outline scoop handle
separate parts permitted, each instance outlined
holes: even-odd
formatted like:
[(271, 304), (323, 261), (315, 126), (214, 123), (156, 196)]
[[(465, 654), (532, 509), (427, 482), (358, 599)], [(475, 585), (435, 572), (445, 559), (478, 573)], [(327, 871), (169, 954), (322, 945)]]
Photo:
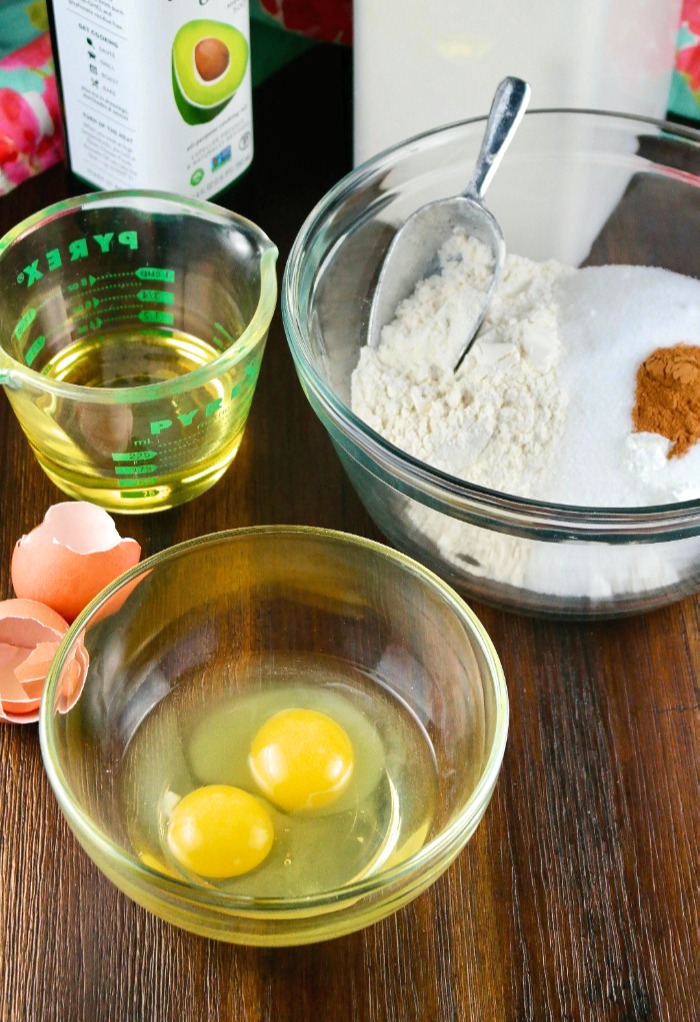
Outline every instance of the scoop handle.
[(487, 121), (481, 147), (471, 180), (463, 196), (481, 201), (515, 133), (529, 101), (531, 90), (529, 83), (516, 77), (507, 77), (501, 81), (496, 89)]

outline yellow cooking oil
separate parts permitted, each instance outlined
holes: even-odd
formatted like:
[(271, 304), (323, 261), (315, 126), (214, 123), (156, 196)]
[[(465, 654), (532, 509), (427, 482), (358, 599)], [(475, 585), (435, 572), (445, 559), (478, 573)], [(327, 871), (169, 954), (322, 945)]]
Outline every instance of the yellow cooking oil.
[[(434, 750), (421, 720), (377, 680), (333, 658), (311, 655), (274, 661), (276, 677), (204, 698), (202, 686), (185, 684), (173, 689), (143, 720), (127, 750), (120, 779), (122, 815), (134, 852), (146, 864), (168, 875), (180, 876), (195, 884), (245, 896), (283, 898), (319, 895), (396, 866), (420, 849), (430, 836), (436, 809), (438, 779)], [(274, 760), (276, 729), (292, 717), (297, 724), (322, 720), (331, 746), (320, 744), (315, 754), (318, 768), (342, 732), (343, 781), (333, 796), (305, 801), (295, 796), (308, 780), (309, 757), (295, 755), (284, 778)], [(260, 737), (272, 735), (270, 771), (286, 783), (285, 795), (260, 777)], [(256, 851), (240, 834), (253, 800), (251, 834), (257, 835)], [(205, 821), (194, 839), (186, 828), (192, 825), (191, 805), (203, 810), (194, 822)], [(186, 835), (195, 852), (191, 861), (182, 851), (183, 809)], [(216, 875), (229, 853), (238, 875)], [(191, 863), (203, 863), (204, 876), (191, 868)], [(299, 732), (296, 740), (303, 752), (304, 734)], [(241, 819), (226, 818), (226, 813), (241, 813)], [(211, 848), (198, 846), (209, 838)]]
[[(212, 342), (175, 329), (135, 330), (131, 327), (76, 339), (34, 369), (50, 381), (98, 390), (124, 391), (109, 401), (64, 397), (54, 393), (34, 393), (31, 414), (33, 448), (46, 473), (65, 491), (79, 499), (93, 500), (122, 513), (172, 506), (202, 493), (223, 474), (237, 453), (242, 438), (262, 355), (260, 345), (232, 368), (196, 385), (175, 388), (178, 393), (162, 394), (162, 385), (207, 366), (222, 353), (223, 343), (216, 338)], [(136, 387), (149, 388), (132, 397), (130, 391)]]
[(79, 386), (101, 388), (123, 388), (158, 384), (179, 377), (213, 361), (221, 352), (208, 341), (169, 327), (148, 330), (126, 327), (84, 337), (71, 342), (52, 356), (40, 370), (42, 375), (60, 382)]

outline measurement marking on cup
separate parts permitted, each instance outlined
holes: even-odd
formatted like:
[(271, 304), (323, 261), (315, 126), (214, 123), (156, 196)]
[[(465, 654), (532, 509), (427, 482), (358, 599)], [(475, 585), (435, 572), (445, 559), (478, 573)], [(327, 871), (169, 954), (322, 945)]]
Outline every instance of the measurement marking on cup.
[(231, 344), (235, 343), (237, 339), (230, 334), (220, 322), (215, 321), (214, 326), (216, 329), (220, 331)]
[[(25, 312), (15, 326), (13, 333), (16, 339), (20, 341), (33, 322), (36, 320), (37, 312), (36, 308), (30, 307)], [(46, 336), (42, 333), (34, 339), (25, 353), (25, 364), (30, 367), (44, 347), (46, 342)]]
[(64, 288), (67, 292), (71, 292), (77, 290), (81, 287), (91, 286), (96, 282), (96, 278), (91, 275), (87, 277), (82, 277), (79, 281), (75, 281), (64, 286)]
[(140, 267), (135, 270), (112, 272), (96, 275), (87, 275), (64, 286), (64, 291), (73, 292), (82, 288), (88, 287), (94, 290), (102, 291), (128, 287), (135, 278), (142, 281), (169, 283), (175, 283), (175, 271), (169, 268), (153, 267)]
[(137, 487), (141, 488), (144, 486), (156, 486), (159, 481), (157, 477), (150, 477), (146, 478), (140, 477), (135, 478), (123, 479), (117, 479), (117, 484), (120, 491), (120, 496), (128, 496)]
[(114, 462), (129, 462), (134, 463), (150, 461), (157, 456), (156, 452), (152, 450), (139, 450), (141, 451), (112, 453), (112, 458)]
[(87, 324), (77, 328), (77, 333), (79, 334), (86, 333), (90, 330), (99, 330), (104, 324), (104, 320), (98, 317), (92, 320)]
[(146, 302), (151, 302), (170, 305), (174, 303), (174, 293), (170, 291), (165, 291), (150, 289), (142, 289), (134, 293), (114, 294), (111, 288), (101, 288), (100, 291), (108, 291), (107, 297), (97, 297), (93, 296), (86, 300), (83, 305), (76, 306), (73, 315), (78, 314), (86, 309), (107, 303), (111, 300), (112, 304), (135, 298), (139, 301), (133, 305)]
[[(157, 303), (168, 304), (166, 301), (152, 297), (148, 297), (146, 291), (136, 296), (138, 300), (133, 301), (134, 295), (128, 294), (121, 296), (115, 296), (110, 299), (90, 299), (82, 305), (75, 307), (71, 312), (71, 318), (77, 319), (99, 306), (104, 306), (103, 315), (107, 321), (133, 318), (129, 315), (123, 315), (124, 311), (130, 309), (142, 309), (144, 302), (152, 301)], [(119, 315), (108, 316), (108, 311), (119, 308)], [(170, 300), (171, 304), (173, 300), (172, 294)]]
[(135, 315), (128, 313), (121, 315), (106, 315), (102, 318), (98, 317), (76, 328), (76, 334), (84, 334), (90, 331), (98, 330), (104, 326), (122, 321), (130, 322), (136, 319), (143, 323), (154, 323), (166, 326), (172, 326), (174, 322), (174, 315), (169, 312), (153, 309), (142, 309)]
[(136, 293), (136, 297), (143, 302), (151, 302), (167, 304), (174, 304), (174, 296), (173, 292), (156, 290), (142, 290)]
[(95, 280), (106, 280), (121, 277), (131, 277), (135, 276), (141, 280), (173, 283), (175, 280), (175, 270), (168, 268), (147, 266), (149, 267), (139, 267), (134, 270), (108, 272), (100, 275), (96, 278), (91, 278), (91, 282), (95, 282)]
[(44, 346), (46, 339), (44, 335), (38, 335), (35, 339), (25, 354), (25, 363), (30, 367), (39, 353), (40, 353)]
[(145, 280), (163, 282), (175, 282), (175, 271), (167, 268), (147, 267), (141, 267), (134, 271), (135, 275), (140, 279)]
[[(135, 298), (128, 306), (122, 303), (121, 308), (139, 308), (145, 303), (168, 305), (174, 304), (174, 293), (168, 290), (150, 289), (141, 289), (133, 295), (110, 295), (111, 300), (93, 295), (70, 311), (66, 321), (50, 332), (48, 337), (61, 332), (70, 320), (93, 314), (93, 310), (102, 305), (113, 306), (118, 302)], [(133, 272), (118, 274), (104, 274), (100, 278), (90, 275), (64, 287), (64, 292), (74, 292), (83, 287), (94, 288), (95, 284), (107, 277), (123, 276), (158, 282), (172, 282), (175, 278), (174, 271), (165, 268), (151, 267), (142, 267)], [(20, 342), (44, 308), (55, 301), (55, 294), (49, 294), (36, 305), (26, 309), (15, 325), (13, 335)], [(142, 322), (172, 326), (174, 322), (173, 313), (158, 310), (143, 310), (135, 316)], [(45, 346), (47, 334), (42, 334), (32, 339), (24, 357), (26, 366), (31, 366)], [(126, 315), (97, 317), (87, 325), (77, 326), (77, 332), (82, 333), (100, 328), (105, 323), (134, 317)], [(127, 281), (119, 284), (105, 285), (94, 290), (111, 292), (116, 287), (128, 287)], [(215, 325), (226, 333), (219, 323)]]
[(13, 332), (16, 339), (20, 341), (26, 331), (36, 318), (37, 312), (35, 308), (31, 307), (25, 311), (25, 312), (16, 324)]
[(151, 310), (143, 310), (138, 313), (138, 318), (141, 322), (148, 323), (157, 323), (170, 326), (174, 325), (174, 317), (172, 313), (153, 309)]
[(153, 459), (157, 458), (157, 452), (149, 449), (142, 449), (137, 451), (112, 453), (117, 484), (121, 491), (120, 496), (124, 498), (133, 498), (146, 495), (145, 487), (158, 485), (158, 472), (157, 465), (153, 463)]
[[(93, 294), (105, 292), (109, 294), (115, 293), (121, 289), (132, 289), (134, 285), (133, 279), (129, 279), (129, 280), (116, 283), (111, 283), (105, 284), (99, 287), (92, 285), (90, 289)], [(70, 286), (65, 290), (74, 291), (79, 289), (81, 285), (77, 284), (74, 286)]]
[(153, 475), (154, 467), (151, 463), (134, 463), (136, 464), (120, 465), (115, 465), (115, 474), (119, 476), (132, 475)]

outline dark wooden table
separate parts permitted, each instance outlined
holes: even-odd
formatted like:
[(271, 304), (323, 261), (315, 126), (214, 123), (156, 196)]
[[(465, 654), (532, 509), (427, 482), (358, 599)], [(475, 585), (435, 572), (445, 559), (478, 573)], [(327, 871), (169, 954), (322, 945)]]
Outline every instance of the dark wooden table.
[[(360, 1020), (364, 1022), (546, 1020), (693, 1020), (700, 1009), (698, 861), (698, 696), (700, 599), (694, 598), (645, 616), (604, 623), (562, 624), (525, 618), (477, 605), (502, 660), (509, 685), (512, 722), (501, 778), (480, 829), (456, 862), (431, 889), (398, 914), (361, 933), (319, 945), (283, 950), (261, 950), (216, 943), (176, 930), (133, 904), (100, 875), (71, 836), (43, 773), (36, 726), (0, 725), (0, 1018), (5, 1022), (131, 1022)], [(275, 317), (249, 424), (238, 458), (222, 481), (204, 496), (171, 512), (117, 520), (121, 533), (139, 538), (146, 555), (193, 535), (254, 523), (306, 523), (380, 538), (346, 480), (325, 432), (314, 417), (296, 380), (278, 312)], [(224, 200), (259, 223), (280, 246), (281, 264), (310, 206), (350, 167), (350, 79), (348, 54), (318, 47), (259, 87), (255, 102), (256, 157), (252, 174)], [(41, 520), (48, 505), (63, 498), (38, 468), (3, 395), (0, 399), (0, 598), (11, 597), (10, 556), (15, 540)], [(54, 168), (0, 200), (0, 230), (72, 190), (63, 168)]]

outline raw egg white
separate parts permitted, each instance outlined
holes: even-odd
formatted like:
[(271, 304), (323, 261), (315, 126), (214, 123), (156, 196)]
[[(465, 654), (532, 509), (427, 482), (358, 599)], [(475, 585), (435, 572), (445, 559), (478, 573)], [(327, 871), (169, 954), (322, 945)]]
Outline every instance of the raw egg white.
[[(137, 540), (121, 538), (111, 517), (106, 511), (87, 502), (70, 501), (54, 505), (48, 509), (43, 522), (16, 543), (11, 561), (11, 578), (16, 597), (36, 601), (50, 607), (70, 623), (103, 588), (140, 560), (141, 550)], [(110, 605), (110, 612), (118, 609)]]

